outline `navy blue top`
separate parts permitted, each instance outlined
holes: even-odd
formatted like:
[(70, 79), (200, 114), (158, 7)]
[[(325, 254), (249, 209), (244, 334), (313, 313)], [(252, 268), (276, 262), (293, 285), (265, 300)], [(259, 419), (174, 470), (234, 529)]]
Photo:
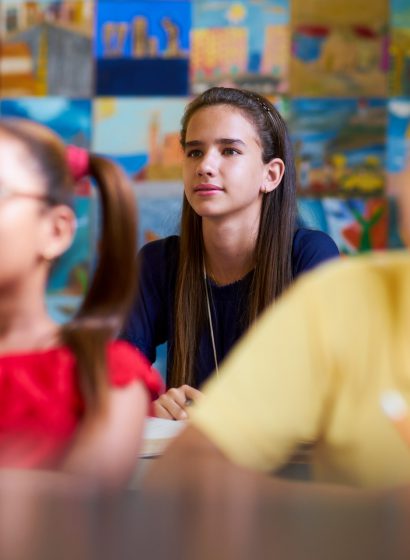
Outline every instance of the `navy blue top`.
[[(140, 274), (139, 295), (135, 302), (122, 337), (141, 350), (152, 364), (156, 358), (156, 346), (168, 341), (167, 369), (168, 378), (173, 358), (174, 324), (174, 301), (179, 252), (179, 236), (171, 236), (145, 245), (140, 252)], [(211, 305), (212, 320), (217, 356), (219, 364), (246, 329), (244, 321), (249, 290), (252, 279), (253, 270), (242, 279), (229, 285), (219, 286), (210, 280), (208, 285)], [(297, 230), (294, 236), (292, 252), (292, 271), (295, 278), (326, 260), (340, 255), (333, 240), (326, 233), (301, 228)], [(215, 366), (209, 327), (200, 338), (196, 362), (195, 387), (199, 387), (214, 370)]]

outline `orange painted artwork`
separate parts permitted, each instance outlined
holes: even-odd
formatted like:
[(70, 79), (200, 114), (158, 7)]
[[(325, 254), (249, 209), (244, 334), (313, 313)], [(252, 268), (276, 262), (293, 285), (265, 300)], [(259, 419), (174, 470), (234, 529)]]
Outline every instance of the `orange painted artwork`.
[(0, 96), (7, 97), (60, 95), (81, 98), (90, 98), (93, 94), (93, 63), (92, 44), (94, 0), (43, 0), (39, 2), (0, 2)]

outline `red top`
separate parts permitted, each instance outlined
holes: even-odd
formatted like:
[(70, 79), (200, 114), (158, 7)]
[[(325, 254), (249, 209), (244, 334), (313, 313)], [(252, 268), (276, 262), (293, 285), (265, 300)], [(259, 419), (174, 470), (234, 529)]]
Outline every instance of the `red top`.
[[(79, 390), (75, 357), (67, 347), (57, 347), (52, 349), (4, 355), (0, 355), (0, 466), (32, 468), (39, 467), (51, 467), (57, 464), (73, 435), (84, 412), (84, 403)], [(110, 383), (114, 387), (123, 387), (134, 381), (142, 381), (153, 399), (157, 397), (162, 388), (161, 378), (141, 353), (124, 341), (116, 341), (108, 344), (107, 359), (107, 367)]]

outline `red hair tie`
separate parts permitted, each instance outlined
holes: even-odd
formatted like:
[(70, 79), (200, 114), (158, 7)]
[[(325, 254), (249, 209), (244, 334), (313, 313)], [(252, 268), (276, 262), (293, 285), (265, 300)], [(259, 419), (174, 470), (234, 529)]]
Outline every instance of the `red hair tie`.
[(69, 169), (74, 180), (77, 181), (86, 176), (89, 175), (90, 170), (89, 167), (89, 153), (86, 149), (82, 148), (72, 145), (68, 145), (66, 149), (66, 157)]

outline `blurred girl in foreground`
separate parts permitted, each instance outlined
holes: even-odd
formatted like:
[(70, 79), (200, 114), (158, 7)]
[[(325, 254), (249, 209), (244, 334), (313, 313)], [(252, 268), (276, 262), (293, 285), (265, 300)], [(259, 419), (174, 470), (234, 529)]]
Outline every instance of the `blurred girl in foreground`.
[[(150, 395), (156, 396), (160, 388), (160, 381), (143, 356), (125, 343), (110, 341), (121, 327), (124, 315), (133, 297), (135, 286), (135, 265), (129, 258), (129, 250), (135, 247), (136, 220), (133, 196), (124, 176), (113, 163), (78, 150), (68, 151), (56, 136), (47, 129), (30, 121), (2, 119), (0, 125), (0, 466), (55, 469), (91, 478), (103, 487), (114, 488), (122, 486), (134, 469)], [(52, 264), (71, 244), (75, 230), (75, 217), (71, 203), (75, 176), (76, 175), (92, 175), (101, 194), (102, 208), (102, 232), (99, 262), (82, 305), (74, 319), (63, 326), (55, 324), (47, 312), (45, 302), (46, 285)]]

